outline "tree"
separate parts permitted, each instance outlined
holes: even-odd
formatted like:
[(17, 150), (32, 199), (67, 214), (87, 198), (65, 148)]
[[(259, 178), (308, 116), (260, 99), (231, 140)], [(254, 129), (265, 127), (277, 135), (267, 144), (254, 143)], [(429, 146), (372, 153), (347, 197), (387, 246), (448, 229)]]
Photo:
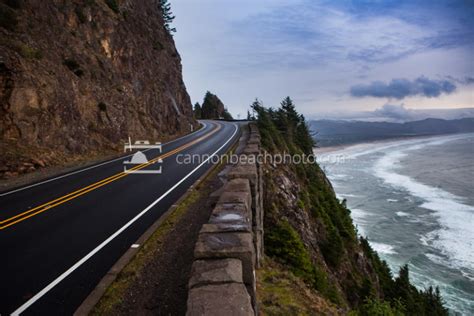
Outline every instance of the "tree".
[(194, 106), (194, 115), (196, 119), (201, 119), (202, 117), (202, 110), (200, 105), (199, 102), (196, 102)]
[(165, 28), (169, 34), (176, 32), (176, 28), (171, 28), (171, 24), (175, 18), (175, 17), (171, 11), (171, 4), (167, 2), (169, 1), (167, 0), (159, 0), (160, 5), (163, 18), (165, 25), (164, 23)]
[(249, 110), (247, 110), (247, 120), (249, 121), (253, 120), (252, 116)]
[(228, 112), (227, 108), (225, 108), (223, 114), (222, 113), (222, 118), (226, 120), (233, 120), (233, 118), (229, 111)]
[(204, 98), (201, 109), (202, 116), (200, 116), (204, 119), (215, 119), (224, 118), (229, 119), (230, 114), (226, 110), (224, 105), (220, 99), (215, 95), (208, 91), (207, 91)]

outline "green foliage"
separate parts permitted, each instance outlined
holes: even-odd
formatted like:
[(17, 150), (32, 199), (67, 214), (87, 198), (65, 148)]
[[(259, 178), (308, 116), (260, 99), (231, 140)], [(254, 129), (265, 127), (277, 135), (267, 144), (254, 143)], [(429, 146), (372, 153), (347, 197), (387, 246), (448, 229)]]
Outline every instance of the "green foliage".
[(37, 49), (31, 47), (25, 44), (19, 43), (21, 44), (16, 45), (16, 47), (18, 51), (24, 58), (33, 59), (42, 59), (43, 55), (41, 51)]
[(404, 306), (400, 303), (393, 305), (386, 301), (381, 301), (377, 299), (367, 298), (364, 303), (359, 309), (357, 315), (364, 316), (401, 316), (405, 315), (404, 310)]
[(409, 269), (407, 265), (401, 267), (397, 278), (393, 279), (389, 268), (385, 261), (380, 260), (379, 256), (370, 246), (367, 240), (361, 237), (360, 240), (362, 248), (374, 267), (379, 278), (382, 289), (386, 300), (392, 303), (392, 305), (401, 303), (404, 306), (405, 314), (410, 315), (448, 315), (448, 310), (444, 307), (444, 303), (438, 288), (434, 289), (431, 287), (424, 291), (420, 291), (411, 284), (409, 277)]
[(228, 120), (233, 120), (233, 118), (229, 111), (226, 109), (224, 109), (222, 116), (223, 119)]
[(116, 13), (119, 13), (120, 11), (118, 3), (117, 4), (116, 0), (105, 0), (105, 2), (110, 9)]
[(283, 263), (288, 265), (292, 268), (292, 272), (296, 275), (311, 281), (311, 276), (313, 268), (309, 254), (300, 238), (298, 234), (286, 220), (282, 220), (273, 227), (269, 228), (265, 235), (265, 244), (268, 255), (275, 258)]
[(327, 275), (324, 271), (319, 269), (313, 264), (309, 253), (297, 232), (287, 220), (281, 220), (266, 229), (265, 240), (265, 250), (268, 255), (277, 261), (288, 266), (293, 274), (301, 278), (332, 301), (336, 303), (340, 303), (340, 297), (335, 288), (329, 283)]
[(171, 11), (171, 4), (167, 2), (169, 1), (167, 0), (160, 0), (159, 2), (163, 18), (165, 25), (164, 23), (165, 28), (169, 34), (176, 32), (176, 28), (171, 27), (171, 24), (175, 18), (175, 17)]
[(17, 20), (15, 11), (11, 8), (1, 3), (0, 4), (0, 27), (2, 27), (10, 31), (14, 31), (16, 27), (18, 22)]
[(229, 112), (225, 109), (224, 105), (220, 99), (215, 95), (208, 91), (207, 91), (204, 98), (201, 109), (201, 119), (217, 119), (221, 118), (226, 119), (233, 119)]
[(163, 44), (159, 41), (156, 40), (153, 44), (153, 49), (160, 51), (164, 49), (164, 48)]
[(68, 58), (64, 60), (63, 64), (76, 75), (79, 77), (81, 77), (84, 73), (82, 69), (80, 67), (79, 63), (73, 59), (69, 58)]
[[(319, 243), (320, 248), (329, 269), (337, 269), (343, 260), (349, 264), (355, 264), (350, 255), (361, 248), (373, 267), (377, 278), (366, 275), (361, 275), (355, 270), (348, 276), (345, 290), (347, 297), (352, 296), (356, 304), (366, 298), (355, 313), (361, 315), (447, 315), (439, 290), (431, 288), (425, 291), (419, 291), (410, 283), (408, 266), (401, 267), (399, 276), (394, 280), (386, 262), (381, 260), (378, 255), (370, 246), (367, 240), (358, 237), (345, 201), (339, 202), (331, 186), (318, 164), (307, 164), (289, 165), (297, 178), (300, 188), (297, 204), (299, 208), (307, 210), (322, 226)], [(327, 297), (336, 302), (339, 296), (337, 291), (327, 280), (327, 275), (314, 264), (309, 253), (297, 232), (287, 220), (281, 220), (277, 205), (267, 206), (265, 210), (266, 223), (265, 238), (266, 252), (276, 260), (290, 267), (293, 273), (312, 285)], [(303, 116), (297, 113), (292, 100), (288, 97), (281, 102), (279, 109), (265, 108), (257, 98), (250, 106), (255, 114), (261, 137), (263, 148), (272, 153), (310, 154), (314, 145), (313, 139)]]
[(194, 115), (196, 119), (201, 119), (202, 117), (202, 110), (200, 105), (197, 101), (194, 106)]

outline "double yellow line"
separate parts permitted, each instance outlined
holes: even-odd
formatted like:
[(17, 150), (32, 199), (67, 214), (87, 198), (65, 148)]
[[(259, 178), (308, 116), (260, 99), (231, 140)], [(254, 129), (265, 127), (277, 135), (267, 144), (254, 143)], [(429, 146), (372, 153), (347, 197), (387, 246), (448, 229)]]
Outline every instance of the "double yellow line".
[[(6, 219), (0, 222), (0, 230), (4, 229), (11, 226), (44, 212), (52, 208), (67, 202), (103, 186), (126, 176), (130, 174), (130, 173), (121, 172), (114, 175), (67, 194), (26, 211)], [(138, 170), (146, 167), (156, 162), (161, 159), (162, 160), (175, 154), (209, 137), (218, 131), (222, 127), (219, 125), (210, 132), (169, 152), (155, 158), (143, 164), (141, 164), (129, 169), (130, 170)]]

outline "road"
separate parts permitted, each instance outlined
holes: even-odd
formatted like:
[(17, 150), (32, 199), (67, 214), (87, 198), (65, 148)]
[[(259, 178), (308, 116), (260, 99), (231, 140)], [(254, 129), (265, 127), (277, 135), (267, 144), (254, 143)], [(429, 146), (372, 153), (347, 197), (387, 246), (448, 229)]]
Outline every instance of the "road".
[[(163, 144), (162, 154), (155, 148), (145, 152), (148, 160), (157, 157), (163, 160), (161, 174), (145, 174), (123, 173), (123, 162), (131, 157), (123, 157), (15, 190), (0, 193), (0, 246), (1, 252), (0, 315), (12, 314), (72, 314), (112, 266), (129, 247), (212, 165), (195, 161), (189, 164), (179, 164), (176, 156), (186, 154), (219, 154), (229, 149), (238, 137), (238, 123), (215, 121), (204, 121), (204, 127), (193, 133), (171, 142)], [(142, 165), (135, 170), (156, 170), (157, 164), (146, 166)]]

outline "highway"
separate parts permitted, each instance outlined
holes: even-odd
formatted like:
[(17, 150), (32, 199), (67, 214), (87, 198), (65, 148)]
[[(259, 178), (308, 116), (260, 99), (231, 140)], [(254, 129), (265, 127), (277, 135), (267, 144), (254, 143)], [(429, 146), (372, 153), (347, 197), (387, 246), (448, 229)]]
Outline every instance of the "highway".
[[(0, 246), (1, 252), (0, 271), (0, 315), (15, 314), (50, 314), (72, 314), (122, 254), (203, 174), (213, 165), (206, 163), (178, 164), (176, 155), (191, 154), (220, 154), (229, 149), (239, 136), (239, 127), (237, 123), (218, 121), (203, 121), (203, 128), (193, 133), (164, 144), (161, 153), (156, 148), (144, 152), (150, 161), (162, 159), (162, 174), (146, 174), (124, 173), (123, 161), (130, 161), (130, 156), (122, 157), (13, 190), (0, 193)], [(137, 165), (134, 170), (157, 170), (157, 164)]]

